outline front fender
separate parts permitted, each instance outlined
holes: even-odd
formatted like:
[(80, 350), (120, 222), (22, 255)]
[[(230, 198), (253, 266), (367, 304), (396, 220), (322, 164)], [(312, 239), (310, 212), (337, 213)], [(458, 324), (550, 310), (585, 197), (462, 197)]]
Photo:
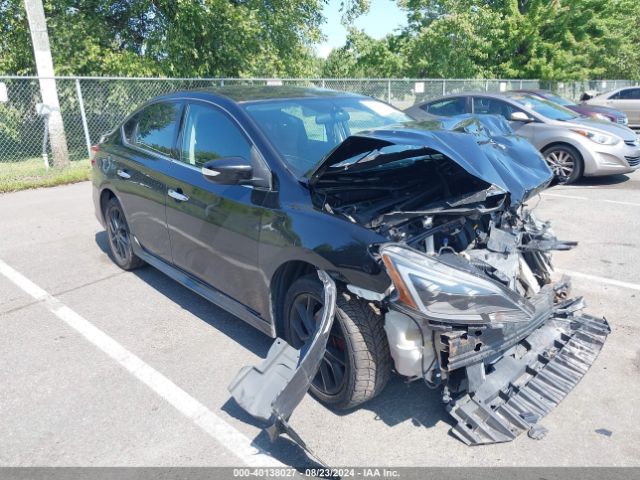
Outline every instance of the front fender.
[(391, 283), (386, 273), (369, 253), (370, 245), (385, 242), (383, 237), (361, 226), (330, 214), (318, 211), (312, 208), (306, 209), (291, 207), (286, 209), (268, 212), (263, 218), (261, 229), (259, 258), (261, 270), (265, 273), (265, 280), (270, 283), (278, 268), (288, 262), (295, 261), (302, 261), (327, 272), (337, 280), (380, 293), (385, 292)]

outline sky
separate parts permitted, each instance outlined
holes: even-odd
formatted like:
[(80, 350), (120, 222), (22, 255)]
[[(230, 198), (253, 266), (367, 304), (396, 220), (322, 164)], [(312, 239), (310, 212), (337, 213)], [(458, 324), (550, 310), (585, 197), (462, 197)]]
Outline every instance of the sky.
[[(397, 28), (406, 24), (406, 14), (400, 10), (394, 0), (371, 0), (371, 5), (368, 13), (358, 18), (354, 23), (355, 27), (362, 29), (369, 35), (374, 38), (379, 39), (394, 31)], [(324, 14), (326, 21), (322, 28), (323, 33), (327, 37), (325, 42), (316, 47), (319, 56), (324, 57), (328, 55), (332, 48), (341, 47), (345, 43), (347, 32), (340, 22), (342, 14), (340, 11), (341, 0), (331, 0), (324, 6)]]

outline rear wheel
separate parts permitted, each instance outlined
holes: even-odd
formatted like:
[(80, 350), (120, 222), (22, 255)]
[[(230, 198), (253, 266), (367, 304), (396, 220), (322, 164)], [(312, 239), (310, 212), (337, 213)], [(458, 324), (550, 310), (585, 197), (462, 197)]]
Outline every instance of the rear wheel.
[(580, 153), (574, 148), (568, 145), (556, 145), (544, 150), (543, 155), (558, 182), (564, 184), (571, 184), (581, 178), (583, 171), (583, 162)]
[(109, 254), (113, 261), (121, 268), (125, 270), (132, 270), (143, 265), (143, 261), (133, 253), (132, 244), (132, 239), (128, 224), (120, 204), (116, 198), (111, 198), (106, 205), (104, 215), (106, 226), (109, 248)]
[[(350, 408), (369, 400), (379, 393), (387, 383), (391, 372), (391, 359), (382, 317), (375, 312), (368, 303), (339, 291), (337, 298), (336, 314), (323, 360), (310, 387), (311, 394), (323, 403), (336, 408)], [(284, 329), (285, 339), (294, 347), (299, 349), (314, 336), (322, 314), (323, 302), (323, 285), (315, 274), (300, 278), (293, 284), (286, 295), (284, 308), (285, 316)]]

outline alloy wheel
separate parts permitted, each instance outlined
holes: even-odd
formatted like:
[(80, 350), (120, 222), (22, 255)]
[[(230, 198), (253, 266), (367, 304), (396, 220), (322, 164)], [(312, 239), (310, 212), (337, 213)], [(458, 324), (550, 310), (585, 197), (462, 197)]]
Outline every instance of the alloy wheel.
[(128, 227), (123, 214), (119, 208), (113, 208), (109, 210), (108, 229), (109, 240), (112, 247), (112, 252), (123, 262), (127, 260), (129, 255), (129, 250), (130, 240)]
[[(334, 395), (341, 391), (346, 379), (346, 363), (347, 355), (344, 335), (338, 322), (334, 321), (327, 344), (326, 351), (312, 385), (319, 390), (328, 395)], [(300, 349), (313, 338), (322, 315), (323, 304), (320, 299), (309, 293), (297, 295), (289, 311), (290, 341), (294, 347)]]
[(576, 161), (572, 154), (564, 150), (559, 149), (557, 150), (553, 150), (548, 153), (545, 158), (555, 177), (562, 181), (566, 181), (566, 179), (570, 178), (576, 167)]

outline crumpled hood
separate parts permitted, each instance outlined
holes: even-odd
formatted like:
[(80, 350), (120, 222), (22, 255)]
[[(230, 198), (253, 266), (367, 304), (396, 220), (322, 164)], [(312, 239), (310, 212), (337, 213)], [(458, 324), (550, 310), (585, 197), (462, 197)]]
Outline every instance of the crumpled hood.
[[(350, 165), (343, 166), (337, 165), (353, 157), (392, 146), (395, 153), (403, 148), (407, 150), (428, 148), (444, 155), (459, 165), (472, 175), (505, 191), (510, 193), (511, 206), (516, 206), (545, 188), (553, 178), (552, 173), (539, 152), (526, 140), (514, 134), (508, 123), (501, 116), (491, 115), (463, 115), (440, 121), (412, 122), (360, 132), (347, 138), (331, 152), (326, 157), (316, 169), (308, 174), (310, 185), (315, 184), (321, 177), (335, 173), (347, 174)], [(380, 154), (377, 164), (384, 163), (384, 155)]]

